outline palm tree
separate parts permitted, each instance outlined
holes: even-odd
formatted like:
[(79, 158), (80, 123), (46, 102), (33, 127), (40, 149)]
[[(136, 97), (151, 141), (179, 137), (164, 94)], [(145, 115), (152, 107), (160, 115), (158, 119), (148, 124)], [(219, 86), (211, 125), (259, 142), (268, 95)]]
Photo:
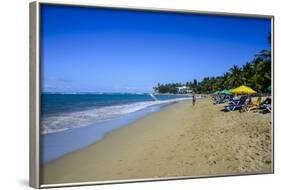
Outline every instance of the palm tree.
[(259, 90), (262, 91), (266, 91), (266, 90), (271, 84), (271, 63), (272, 62), (264, 60), (266, 61), (261, 61), (256, 64), (256, 67), (257, 73), (259, 77), (257, 82), (258, 82), (261, 86)]
[(255, 54), (256, 59), (270, 60), (269, 61), (271, 60), (271, 50), (263, 50), (259, 52), (260, 53)]
[(228, 80), (230, 76), (230, 74), (231, 73), (228, 72), (224, 73), (222, 77), (223, 79), (222, 78), (223, 83), (222, 81), (222, 87), (225, 89), (229, 89), (230, 87), (229, 80)]
[(242, 66), (242, 75), (241, 73), (242, 77), (243, 83), (244, 84), (248, 86), (252, 87), (252, 84), (250, 80), (251, 78), (254, 74), (254, 69), (253, 64), (252, 64), (249, 62), (246, 63), (246, 64)]
[(232, 88), (242, 85), (243, 83), (241, 75), (241, 69), (236, 65), (234, 65), (230, 70), (229, 69), (230, 73), (228, 80), (229, 80), (229, 84), (231, 85), (231, 89)]

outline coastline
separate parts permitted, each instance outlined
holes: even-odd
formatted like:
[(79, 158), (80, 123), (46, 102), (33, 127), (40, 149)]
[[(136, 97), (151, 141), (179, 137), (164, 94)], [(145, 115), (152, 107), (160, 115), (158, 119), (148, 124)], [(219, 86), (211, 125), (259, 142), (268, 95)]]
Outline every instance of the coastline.
[(58, 132), (45, 134), (41, 134), (41, 147), (42, 145), (41, 160), (42, 164), (45, 164), (53, 160), (59, 159), (61, 157), (72, 152), (79, 150), (95, 143), (103, 139), (106, 135), (106, 134), (135, 122), (140, 119), (153, 113), (161, 111), (162, 109), (175, 103), (183, 100), (177, 99), (173, 99), (166, 101), (148, 102), (148, 106), (136, 111), (132, 111), (132, 112), (119, 117), (90, 124), (85, 126), (81, 126), (64, 130)]
[(115, 180), (169, 177), (235, 174), (242, 174), (254, 172), (263, 172), (268, 173), (272, 171), (271, 128), (271, 115), (269, 114), (231, 112), (231, 113), (222, 112), (222, 105), (216, 106), (212, 105), (209, 99), (199, 99), (195, 107), (192, 107), (191, 101), (183, 101), (166, 107), (162, 110), (144, 117), (129, 125), (115, 130), (109, 133), (101, 140), (94, 144), (82, 149), (68, 154), (47, 164), (42, 166), (42, 182), (45, 184)]

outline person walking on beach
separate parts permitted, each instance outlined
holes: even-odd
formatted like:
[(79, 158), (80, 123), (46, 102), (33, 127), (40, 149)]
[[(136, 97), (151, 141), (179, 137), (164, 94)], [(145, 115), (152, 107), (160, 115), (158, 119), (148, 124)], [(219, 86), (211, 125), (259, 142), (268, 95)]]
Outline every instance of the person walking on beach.
[(196, 98), (195, 94), (193, 94), (192, 97), (192, 102), (193, 106), (195, 106)]

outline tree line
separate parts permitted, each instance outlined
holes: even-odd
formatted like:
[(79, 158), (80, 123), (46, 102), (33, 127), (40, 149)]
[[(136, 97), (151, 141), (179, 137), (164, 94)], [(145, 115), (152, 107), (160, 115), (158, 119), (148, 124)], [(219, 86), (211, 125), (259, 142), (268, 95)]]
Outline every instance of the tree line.
[[(161, 93), (173, 93), (173, 94), (177, 93), (176, 87), (182, 86), (186, 86), (190, 88), (193, 92), (198, 93), (212, 93), (219, 90), (228, 89), (232, 89), (237, 87), (241, 85), (245, 85), (250, 87), (258, 92), (263, 93), (270, 91), (271, 81), (271, 50), (263, 50), (256, 54), (253, 60), (246, 63), (240, 67), (235, 65), (222, 75), (213, 77), (207, 77), (203, 78), (203, 80), (199, 82), (195, 79), (193, 81), (189, 81), (185, 83), (174, 83), (162, 84), (158, 83), (154, 88), (154, 91)], [(269, 44), (271, 39), (270, 34), (268, 38)]]

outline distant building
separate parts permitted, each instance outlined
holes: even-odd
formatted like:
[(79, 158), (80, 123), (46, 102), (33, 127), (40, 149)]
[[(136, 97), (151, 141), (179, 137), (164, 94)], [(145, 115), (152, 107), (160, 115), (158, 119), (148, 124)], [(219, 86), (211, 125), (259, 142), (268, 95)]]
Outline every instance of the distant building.
[(180, 86), (182, 87), (176, 87), (177, 89), (177, 93), (179, 94), (183, 94), (192, 93), (192, 91), (189, 87), (185, 86)]

